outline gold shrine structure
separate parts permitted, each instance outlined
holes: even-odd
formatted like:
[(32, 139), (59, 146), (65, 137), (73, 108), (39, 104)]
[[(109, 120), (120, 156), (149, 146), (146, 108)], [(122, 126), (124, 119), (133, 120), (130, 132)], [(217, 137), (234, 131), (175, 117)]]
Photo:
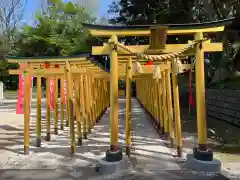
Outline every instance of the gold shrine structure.
[[(126, 149), (127, 156), (131, 154), (131, 88), (132, 81), (136, 81), (136, 88), (137, 98), (142, 106), (151, 116), (157, 131), (169, 138), (171, 147), (177, 146), (177, 156), (182, 156), (182, 141), (178, 82), (178, 74), (194, 69), (192, 64), (185, 64), (180, 60), (186, 56), (195, 56), (196, 92), (198, 146), (194, 151), (195, 159), (212, 161), (212, 152), (208, 150), (206, 145), (207, 141), (204, 68), (204, 52), (218, 52), (223, 50), (223, 46), (222, 42), (214, 42), (210, 39), (206, 39), (208, 34), (223, 32), (225, 25), (231, 23), (232, 19), (213, 22), (194, 24), (135, 26), (107, 26), (84, 24), (84, 28), (88, 29), (91, 35), (95, 37), (108, 37), (109, 41), (100, 46), (92, 46), (92, 55), (110, 55), (110, 73), (92, 63), (87, 57), (23, 58), (9, 57), (7, 62), (14, 63), (24, 63), (26, 68), (15, 70), (9, 70), (10, 74), (25, 74), (24, 113), (25, 124), (24, 132), (24, 152), (28, 155), (29, 143), (30, 99), (30, 76), (37, 76), (37, 121), (36, 126), (37, 140), (37, 145), (41, 147), (41, 77), (45, 77), (47, 81), (47, 95), (46, 140), (49, 141), (51, 132), (50, 127), (49, 86), (49, 77), (55, 78), (55, 84), (60, 79), (61, 94), (60, 111), (60, 127), (64, 130), (64, 108), (66, 108), (66, 126), (70, 122), (71, 142), (70, 153), (75, 154), (75, 133), (74, 124), (77, 123), (78, 145), (82, 145), (82, 139), (86, 138), (105, 111), (110, 105), (110, 147), (106, 154), (106, 161), (118, 161), (122, 159), (122, 154), (121, 147), (118, 146), (118, 80), (122, 79), (126, 81)], [(136, 37), (141, 36), (149, 37), (150, 44), (142, 45), (126, 45), (119, 43), (118, 39), (124, 37), (129, 37), (132, 36)], [(167, 37), (172, 35), (179, 36), (187, 35), (193, 37), (185, 44), (167, 44)], [(58, 133), (58, 96), (55, 97), (54, 134)], [(62, 90), (64, 78), (67, 82), (67, 102), (66, 107), (62, 104), (63, 94)], [(142, 65), (148, 61), (153, 61), (152, 65), (144, 66)], [(47, 63), (51, 64), (47, 70), (44, 66)], [(59, 68), (54, 68), (54, 64), (59, 64)], [(73, 90), (75, 90), (76, 98), (73, 98)]]

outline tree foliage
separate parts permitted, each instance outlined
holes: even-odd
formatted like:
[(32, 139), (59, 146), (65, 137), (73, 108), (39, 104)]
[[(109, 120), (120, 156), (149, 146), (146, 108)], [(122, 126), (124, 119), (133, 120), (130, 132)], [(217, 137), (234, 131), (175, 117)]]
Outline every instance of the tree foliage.
[(19, 0), (10, 0), (6, 1), (1, 1), (0, 4), (0, 56), (7, 54), (11, 51), (12, 47), (11, 48), (12, 45), (16, 40), (19, 36), (17, 36), (18, 30), (18, 22), (22, 20), (24, 9), (25, 11), (25, 6), (27, 2), (27, 0), (23, 1)]
[[(98, 45), (102, 44), (104, 40), (91, 37), (87, 31), (82, 26), (83, 23), (89, 23), (108, 24), (105, 18), (94, 19), (81, 5), (72, 3), (81, 1), (77, 1), (66, 2), (62, 0), (46, 0), (47, 4), (43, 7), (42, 11), (37, 13), (35, 18), (36, 24), (29, 26), (19, 27), (18, 22), (21, 20), (25, 5), (25, 0), (2, 0), (0, 3), (0, 56), (7, 54), (19, 56), (43, 56), (76, 55), (90, 50), (91, 45)], [(113, 24), (136, 25), (141, 25), (157, 23), (160, 24), (183, 23), (188, 23), (212, 21), (227, 18), (233, 16), (235, 12), (235, 7), (239, 0), (163, 0), (117, 0), (110, 5), (109, 10), (109, 14), (111, 18), (109, 22)], [(234, 57), (239, 57), (239, 45), (234, 46), (230, 45), (226, 53), (215, 56), (211, 60), (213, 66), (218, 67), (222, 64), (227, 67), (231, 64)], [(141, 37), (133, 37), (127, 38), (123, 37), (126, 44), (136, 43), (137, 44), (146, 43), (149, 38)], [(9, 65), (4, 61), (0, 61), (0, 77), (5, 76)], [(109, 67), (109, 61), (103, 60), (105, 67)], [(168, 37), (170, 39), (175, 37)], [(96, 58), (101, 59), (101, 57)]]
[[(153, 23), (162, 24), (173, 24), (196, 23), (203, 22), (214, 21), (231, 17), (236, 13), (236, 7), (240, 2), (237, 0), (175, 0), (170, 0), (166, 1), (160, 0), (155, 1), (151, 0), (140, 1), (138, 0), (120, 0), (118, 1), (114, 1), (109, 7), (109, 12), (112, 16), (110, 22), (114, 24), (131, 25), (138, 25), (155, 24)], [(239, 52), (235, 47), (228, 43), (226, 39), (225, 40), (224, 45), (226, 48), (224, 53), (212, 54), (210, 61), (211, 65), (214, 69), (221, 68), (229, 69), (230, 66), (233, 65), (232, 51)], [(128, 42), (134, 42), (135, 44), (139, 44), (139, 38), (131, 37), (126, 40)], [(176, 38), (171, 36), (168, 38), (169, 42)], [(145, 44), (148, 40), (148, 38), (144, 40), (141, 36), (141, 39)], [(179, 44), (185, 37), (181, 37), (178, 41)], [(223, 40), (221, 35), (217, 37), (219, 40)], [(235, 48), (235, 50), (231, 49)]]
[(221, 0), (212, 0), (208, 1), (204, 0), (191, 0), (193, 1), (185, 0), (172, 0), (164, 1), (160, 0), (156, 1), (148, 0), (143, 1), (135, 0), (121, 0), (119, 1), (114, 1), (109, 7), (109, 11), (114, 17), (110, 21), (115, 24), (117, 23), (130, 25), (135, 24), (141, 25), (142, 24), (162, 23), (166, 24), (177, 23), (186, 23), (201, 22), (210, 21), (214, 20), (221, 19), (233, 16), (235, 11), (235, 7), (238, 2), (237, 0)]
[[(69, 2), (66, 3), (61, 0), (48, 0), (48, 6), (44, 7), (42, 11), (37, 13), (35, 17), (36, 24), (34, 25), (23, 26), (19, 27), (15, 18), (18, 8), (24, 8), (18, 4), (1, 4), (0, 12), (1, 16), (0, 21), (1, 26), (0, 30), (2, 37), (6, 37), (6, 40), (0, 40), (0, 55), (9, 55), (29, 57), (36, 56), (69, 56), (78, 54), (83, 52), (90, 51), (91, 39), (88, 32), (83, 28), (82, 23), (92, 23), (96, 20), (87, 13), (83, 7)], [(10, 68), (17, 68), (18, 64), (9, 64), (2, 58), (0, 62), (0, 80), (6, 80), (7, 70)], [(10, 0), (15, 3), (20, 3), (20, 0)], [(19, 13), (18, 20), (21, 18)]]
[(16, 45), (18, 48), (18, 54), (24, 56), (45, 56), (68, 55), (72, 55), (87, 51), (90, 47), (88, 43), (89, 39), (89, 35), (87, 31), (82, 28), (82, 23), (92, 23), (94, 20), (84, 9), (83, 7), (75, 5), (70, 2), (66, 3), (60, 0), (51, 0), (47, 10), (37, 14), (36, 19), (37, 24), (36, 27), (28, 26), (24, 27), (24, 31), (22, 35), (22, 39), (19, 40)]

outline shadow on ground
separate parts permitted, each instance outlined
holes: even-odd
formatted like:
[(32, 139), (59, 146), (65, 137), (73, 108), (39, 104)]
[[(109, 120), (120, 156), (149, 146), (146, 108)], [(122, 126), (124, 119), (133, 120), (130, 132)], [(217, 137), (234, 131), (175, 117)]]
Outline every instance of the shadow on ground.
[[(23, 155), (23, 148), (24, 130), (23, 122), (16, 125), (7, 123), (7, 120), (0, 124), (0, 142), (1, 150), (0, 169), (56, 169), (67, 171), (69, 173), (77, 171), (82, 172), (81, 177), (92, 177), (100, 175), (94, 171), (93, 165), (96, 164), (98, 159), (103, 157), (109, 146), (109, 108), (98, 124), (97, 124), (89, 135), (87, 140), (83, 140), (83, 146), (76, 146), (76, 153), (73, 157), (69, 154), (70, 148), (70, 139), (69, 128), (66, 126), (64, 131), (59, 131), (58, 135), (53, 134), (54, 123), (52, 118), (51, 123), (51, 141), (45, 141), (46, 117), (44, 116), (45, 112), (42, 113), (42, 147), (37, 149), (35, 140), (36, 136), (35, 127), (36, 120), (35, 103), (32, 103), (32, 111), (30, 127), (30, 134), (31, 140), (30, 155)], [(133, 105), (133, 119), (132, 117), (134, 144), (135, 148), (131, 155), (146, 159), (142, 162), (146, 163), (159, 162), (164, 163), (167, 161), (170, 163), (175, 164), (174, 160), (171, 153), (152, 150), (150, 149), (153, 147), (162, 145), (163, 140), (157, 137), (152, 128), (150, 123), (146, 120), (145, 124), (141, 119), (145, 112), (137, 106)], [(121, 146), (125, 147), (125, 107), (124, 100), (119, 100), (119, 141)], [(15, 111), (16, 102), (13, 102), (4, 104), (10, 112), (0, 112), (3, 113), (9, 113), (9, 119)], [(14, 179), (10, 174), (9, 179)], [(43, 110), (45, 106), (43, 102)], [(5, 171), (2, 173), (10, 173)], [(23, 118), (18, 120), (23, 121)], [(77, 138), (77, 132), (76, 134), (76, 140)], [(53, 113), (51, 115), (53, 118)]]
[[(211, 117), (207, 117), (207, 125), (208, 141), (209, 147), (213, 149), (214, 152), (227, 153), (238, 155), (240, 156), (240, 134), (239, 132), (240, 128), (228, 123)], [(195, 112), (191, 112), (190, 116), (188, 110), (189, 109), (183, 109), (183, 107), (181, 112), (182, 126), (182, 130), (184, 135), (186, 139), (190, 136), (193, 137), (192, 140), (190, 137), (191, 143), (187, 142), (187, 139), (185, 142), (185, 147), (189, 147), (189, 145), (195, 144), (197, 143), (192, 141), (195, 139), (195, 142), (197, 138), (197, 122)]]

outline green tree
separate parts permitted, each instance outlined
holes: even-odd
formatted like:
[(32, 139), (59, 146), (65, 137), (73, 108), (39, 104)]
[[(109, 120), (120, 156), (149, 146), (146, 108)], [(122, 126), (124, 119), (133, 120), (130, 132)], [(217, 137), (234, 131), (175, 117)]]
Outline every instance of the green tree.
[(19, 65), (15, 64), (8, 64), (6, 60), (3, 57), (8, 54), (13, 52), (14, 48), (13, 44), (19, 39), (19, 23), (22, 19), (25, 8), (25, 6), (27, 2), (27, 0), (2, 0), (0, 3), (0, 81), (5, 81), (8, 74), (7, 71), (10, 68), (15, 68)]
[(46, 11), (41, 12), (36, 15), (36, 20), (37, 24), (36, 27), (28, 26), (24, 27), (24, 31), (21, 39), (16, 44), (18, 54), (22, 56), (41, 56), (72, 55), (81, 53), (90, 50), (90, 37), (87, 31), (83, 28), (82, 23), (92, 23), (95, 19), (90, 16), (84, 9), (83, 7), (74, 4), (70, 2), (66, 3), (60, 0), (49, 0), (50, 3)]
[(115, 17), (109, 20), (112, 23), (126, 24), (129, 25), (136, 24), (140, 25), (144, 24), (161, 23), (165, 23), (169, 24), (174, 23), (185, 23), (202, 22), (215, 20), (233, 16), (235, 9), (235, 5), (239, 2), (236, 0), (212, 0), (208, 1), (202, 0), (191, 0), (193, 1), (185, 0), (179, 0), (157, 1), (147, 0), (143, 1), (131, 0), (122, 0), (118, 1), (114, 1), (109, 7), (109, 13), (113, 14)]
[(12, 45), (18, 36), (17, 35), (18, 31), (18, 27), (19, 23), (22, 19), (25, 8), (26, 3), (27, 5), (27, 0), (22, 1), (20, 0), (4, 0), (0, 2), (0, 55), (8, 54), (10, 51), (11, 53)]
[[(203, 22), (214, 21), (231, 17), (236, 13), (236, 7), (240, 2), (237, 0), (191, 0), (193, 1), (185, 0), (179, 0), (157, 1), (147, 0), (143, 1), (131, 0), (120, 0), (118, 1), (114, 1), (109, 7), (109, 13), (112, 14), (113, 18), (109, 20), (112, 24), (135, 25), (143, 25), (156, 23), (159, 24), (169, 24), (190, 23)], [(228, 68), (233, 64), (233, 59), (228, 52), (218, 53), (212, 55), (210, 60), (213, 68), (211, 68), (212, 74), (214, 74), (216, 70), (224, 68), (227, 71), (233, 71)], [(135, 44), (139, 44), (140, 40), (146, 44), (148, 43), (148, 39), (143, 39), (143, 37), (135, 37), (133, 38), (131, 37), (126, 40), (126, 44), (134, 42)], [(232, 45), (228, 43), (226, 39), (224, 41), (224, 46), (227, 47), (225, 51), (231, 51)], [(167, 38), (170, 43), (173, 39), (175, 42), (175, 37), (171, 36)], [(214, 39), (223, 40), (222, 33)], [(238, 53), (239, 49), (233, 51)], [(237, 45), (235, 49), (240, 47)], [(182, 39), (185, 37), (181, 37), (181, 41)]]

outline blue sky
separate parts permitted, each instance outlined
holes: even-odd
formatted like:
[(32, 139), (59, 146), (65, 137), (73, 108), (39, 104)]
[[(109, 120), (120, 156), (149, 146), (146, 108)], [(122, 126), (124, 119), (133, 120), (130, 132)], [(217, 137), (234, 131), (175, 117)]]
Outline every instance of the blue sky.
[[(30, 22), (33, 20), (34, 15), (37, 10), (39, 10), (40, 4), (40, 0), (28, 0), (28, 3), (25, 10), (24, 18), (23, 18), (25, 22), (29, 23)], [(99, 10), (98, 17), (102, 17), (103, 16), (107, 18), (108, 5), (112, 3), (114, 1), (112, 0), (99, 0), (100, 4)], [(22, 2), (25, 2), (25, 0), (22, 0)], [(64, 0), (67, 1), (69, 0)]]
[(100, 14), (99, 12), (100, 16), (104, 16), (107, 17), (108, 5), (109, 5), (114, 1), (112, 0), (100, 0)]

